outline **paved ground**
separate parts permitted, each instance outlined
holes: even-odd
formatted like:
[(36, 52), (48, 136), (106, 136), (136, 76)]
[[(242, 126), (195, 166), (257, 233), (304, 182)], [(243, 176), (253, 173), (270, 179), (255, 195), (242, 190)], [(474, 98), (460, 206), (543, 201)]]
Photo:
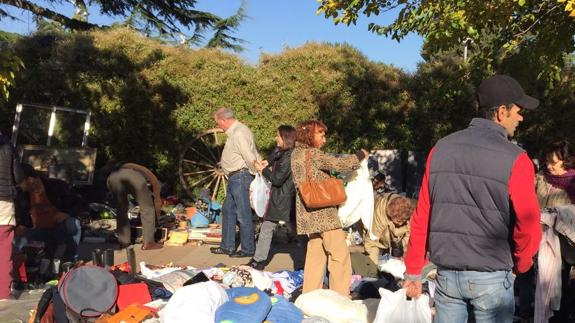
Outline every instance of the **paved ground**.
[[(161, 249), (145, 251), (141, 250), (137, 244), (136, 249), (136, 262), (142, 261), (156, 265), (163, 265), (171, 262), (175, 265), (189, 265), (198, 268), (204, 268), (213, 266), (222, 263), (229, 266), (235, 265), (246, 264), (250, 258), (233, 258), (226, 255), (216, 255), (211, 253), (209, 248), (218, 245), (212, 245), (206, 244), (199, 246), (190, 244), (180, 247), (173, 247), (167, 246)], [(283, 269), (293, 270), (303, 267), (304, 256), (303, 251), (295, 242), (288, 244), (274, 244), (270, 253), (271, 260), (264, 270), (269, 271), (275, 271)], [(126, 254), (125, 250), (115, 251), (115, 263), (120, 263), (126, 261)]]

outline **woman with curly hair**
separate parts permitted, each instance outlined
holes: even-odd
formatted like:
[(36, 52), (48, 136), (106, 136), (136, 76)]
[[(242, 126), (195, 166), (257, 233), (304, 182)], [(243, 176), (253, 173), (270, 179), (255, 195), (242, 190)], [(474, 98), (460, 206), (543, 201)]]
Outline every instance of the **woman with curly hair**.
[(546, 150), (545, 155), (545, 160), (546, 164), (544, 169), (537, 175), (536, 185), (539, 202), (541, 208), (551, 208), (563, 205), (575, 203), (575, 157), (572, 152), (569, 142), (562, 140), (551, 144)]
[[(549, 208), (550, 209), (575, 203), (575, 157), (569, 142), (565, 140), (561, 140), (553, 143), (547, 147), (544, 153), (545, 167), (536, 175), (536, 191), (541, 209)], [(575, 264), (575, 245), (563, 235), (559, 234), (560, 247), (562, 266), (561, 282), (562, 288), (560, 310), (548, 321), (553, 322), (562, 322), (571, 321), (575, 313), (572, 305), (575, 299), (575, 293), (570, 282), (569, 275), (571, 267)], [(526, 298), (525, 303), (529, 304), (530, 299)]]
[[(352, 273), (350, 254), (338, 215), (337, 206), (331, 206), (323, 208), (313, 208), (307, 207), (299, 194), (296, 194), (296, 226), (298, 234), (305, 234), (309, 236), (304, 271), (303, 293), (322, 288), (326, 264), (329, 272), (329, 288), (348, 297)], [(344, 172), (358, 168), (362, 160), (369, 156), (366, 150), (361, 150), (352, 155), (345, 157), (336, 157), (321, 150), (326, 141), (327, 126), (319, 120), (309, 120), (299, 124), (296, 130), (296, 142), (291, 159), (291, 168), (296, 187), (306, 180), (316, 181), (328, 179), (331, 171)], [(308, 172), (310, 178), (306, 178), (306, 167), (309, 167)]]

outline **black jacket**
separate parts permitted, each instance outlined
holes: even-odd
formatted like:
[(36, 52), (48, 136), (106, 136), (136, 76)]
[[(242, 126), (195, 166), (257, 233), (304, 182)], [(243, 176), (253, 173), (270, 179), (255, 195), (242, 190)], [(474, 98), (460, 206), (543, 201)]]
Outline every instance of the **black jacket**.
[(288, 222), (292, 220), (295, 209), (295, 187), (291, 170), (291, 157), (292, 149), (285, 151), (278, 151), (268, 166), (262, 171), (262, 175), (273, 184), (272, 185), (268, 207), (265, 214), (264, 219), (270, 221), (283, 221)]
[(20, 182), (24, 179), (20, 165), (16, 159), (16, 155), (11, 145), (9, 138), (1, 134), (0, 135), (0, 200), (5, 201), (13, 201), (16, 195), (15, 184)]

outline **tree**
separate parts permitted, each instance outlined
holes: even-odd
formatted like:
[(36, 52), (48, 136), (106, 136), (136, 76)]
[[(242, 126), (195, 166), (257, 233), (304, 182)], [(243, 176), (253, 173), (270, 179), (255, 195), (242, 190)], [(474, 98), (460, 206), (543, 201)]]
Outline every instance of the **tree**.
[(462, 49), (465, 43), (473, 45), (469, 58), (471, 64), (489, 74), (498, 71), (505, 71), (509, 61), (522, 60), (523, 66), (528, 66), (537, 78), (556, 82), (560, 77), (560, 69), (565, 64), (564, 55), (573, 52), (575, 48), (574, 36), (575, 32), (575, 0), (490, 0), (486, 1), (468, 0), (448, 0), (436, 1), (414, 0), (321, 0), (318, 12), (331, 19), (336, 23), (355, 24), (360, 17), (384, 14), (398, 14), (390, 24), (382, 25), (372, 22), (368, 28), (372, 32), (390, 37), (399, 41), (412, 32), (423, 36), (425, 40), (425, 50), (431, 54), (456, 48)]
[(6, 101), (9, 97), (9, 88), (14, 85), (15, 77), (15, 73), (19, 71), (24, 66), (22, 60), (15, 55), (12, 45), (16, 36), (11, 34), (0, 32), (0, 97)]
[(17, 19), (6, 9), (10, 7), (32, 12), (36, 17), (53, 21), (70, 30), (81, 30), (100, 29), (109, 27), (90, 23), (87, 19), (88, 13), (87, 9), (89, 5), (98, 6), (101, 14), (126, 18), (127, 24), (149, 35), (156, 34), (163, 37), (167, 36), (179, 42), (197, 45), (203, 41), (205, 33), (211, 31), (215, 34), (206, 42), (211, 46), (221, 47), (238, 51), (242, 50), (241, 44), (242, 40), (231, 35), (245, 17), (244, 5), (241, 6), (235, 15), (225, 19), (208, 12), (196, 10), (197, 0), (168, 1), (163, 0), (71, 0), (76, 9), (75, 14), (71, 17), (48, 8), (61, 4), (62, 0), (46, 0), (47, 6), (41, 6), (37, 1), (21, 0), (0, 0), (0, 18)]

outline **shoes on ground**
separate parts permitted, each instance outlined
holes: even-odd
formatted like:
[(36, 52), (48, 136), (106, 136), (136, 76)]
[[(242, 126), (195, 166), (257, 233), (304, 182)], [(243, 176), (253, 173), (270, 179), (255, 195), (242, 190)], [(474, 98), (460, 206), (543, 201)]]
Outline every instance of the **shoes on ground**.
[(254, 255), (254, 253), (246, 253), (241, 250), (240, 251), (230, 254), (230, 257), (237, 258), (249, 257), (253, 257)]
[(231, 255), (235, 252), (231, 251), (229, 251), (220, 247), (214, 247), (210, 248), (211, 253), (216, 254), (220, 254)]
[(148, 250), (159, 249), (163, 248), (163, 244), (162, 243), (152, 242), (147, 242), (149, 243), (144, 243), (141, 247), (142, 250)]
[(265, 264), (263, 262), (259, 262), (255, 260), (252, 258), (247, 264), (247, 266), (249, 266), (257, 270), (263, 270), (265, 268)]

